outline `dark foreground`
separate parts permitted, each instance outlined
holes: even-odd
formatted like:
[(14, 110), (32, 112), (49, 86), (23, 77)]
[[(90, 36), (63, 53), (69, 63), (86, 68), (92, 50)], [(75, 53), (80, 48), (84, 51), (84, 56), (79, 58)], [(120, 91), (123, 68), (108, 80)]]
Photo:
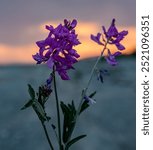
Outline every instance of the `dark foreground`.
[[(95, 97), (97, 103), (91, 106), (79, 119), (74, 135), (87, 134), (87, 137), (71, 148), (73, 150), (136, 150), (135, 135), (135, 56), (129, 56), (119, 58), (119, 65), (116, 67), (109, 67), (110, 75), (104, 78), (104, 83), (102, 84), (94, 78), (90, 91), (97, 90), (97, 93)], [(36, 89), (47, 77), (49, 73), (47, 68), (44, 66), (36, 66), (15, 65), (11, 66), (0, 67), (0, 150), (49, 150), (48, 143), (47, 143), (40, 123), (31, 108), (21, 112), (20, 109), (29, 97), (27, 91), (27, 83), (33, 84)], [(79, 100), (79, 96), (89, 76), (89, 72), (95, 60), (96, 59), (90, 59), (88, 60), (82, 61), (75, 65), (76, 70), (70, 72), (70, 74), (72, 81), (62, 81), (58, 78), (59, 90), (58, 88), (60, 100), (68, 101), (74, 99), (77, 105)], [(53, 121), (55, 119), (56, 115), (54, 108), (55, 104), (54, 96), (52, 94), (51, 100), (47, 104), (48, 113), (51, 114)], [(102, 68), (107, 68), (107, 64), (100, 64)], [(55, 139), (54, 134), (51, 138)], [(52, 130), (50, 130), (51, 134)]]

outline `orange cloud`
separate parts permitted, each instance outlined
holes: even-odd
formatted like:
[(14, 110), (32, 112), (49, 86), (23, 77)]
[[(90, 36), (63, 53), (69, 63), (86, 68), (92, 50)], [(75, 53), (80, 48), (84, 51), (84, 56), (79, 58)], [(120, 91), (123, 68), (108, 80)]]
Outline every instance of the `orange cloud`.
[(9, 46), (0, 44), (0, 64), (4, 64), (19, 63), (33, 63), (34, 61), (32, 59), (31, 55), (35, 53), (36, 53), (37, 48), (34, 44), (21, 46)]
[[(81, 57), (80, 59), (82, 59), (99, 55), (102, 49), (102, 47), (98, 45), (94, 42), (90, 40), (90, 34), (96, 34), (96, 33), (101, 31), (101, 26), (98, 26), (97, 24), (90, 22), (80, 22), (78, 25), (78, 27), (76, 29), (79, 36), (79, 38), (82, 44), (78, 45), (76, 48)], [(0, 64), (20, 63), (35, 63), (31, 55), (36, 53), (38, 51), (38, 47), (34, 44), (36, 43), (31, 43), (31, 44), (19, 46), (12, 46), (1, 44), (0, 45)], [(124, 52), (123, 50), (123, 54), (130, 54), (134, 52), (135, 51), (136, 43), (136, 32), (135, 27), (120, 27), (119, 30), (125, 29), (129, 31), (128, 37), (127, 35), (123, 41), (123, 45), (127, 48), (126, 49)], [(32, 27), (27, 29), (27, 34), (29, 34), (33, 36), (35, 36), (35, 32), (36, 33), (40, 32), (38, 33), (42, 34), (42, 39), (46, 36), (47, 32), (44, 28), (45, 24), (49, 24), (50, 23), (45, 23), (37, 27)], [(115, 46), (111, 46), (112, 51), (116, 51), (116, 47)], [(57, 22), (53, 22), (50, 24), (57, 25)]]

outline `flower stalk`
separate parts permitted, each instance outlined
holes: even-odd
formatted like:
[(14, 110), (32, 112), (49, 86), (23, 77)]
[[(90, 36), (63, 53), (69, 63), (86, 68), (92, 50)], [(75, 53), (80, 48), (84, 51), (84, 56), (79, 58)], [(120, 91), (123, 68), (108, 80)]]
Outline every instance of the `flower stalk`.
[(109, 41), (108, 39), (104, 46), (100, 56), (98, 57), (91, 71), (89, 79), (87, 83), (87, 85), (83, 90), (81, 95), (81, 99), (77, 110), (75, 121), (76, 122), (81, 110), (81, 107), (84, 100), (84, 98), (86, 94), (91, 82), (95, 71), (100, 60), (103, 55)]
[(49, 137), (49, 135), (46, 127), (44, 123), (41, 121), (41, 123), (43, 127), (47, 140), (49, 144), (51, 150), (54, 150), (53, 146)]
[(55, 69), (55, 65), (53, 68), (53, 78), (54, 88), (55, 94), (56, 104), (57, 116), (58, 130), (58, 134), (59, 146), (60, 150), (62, 150), (62, 146), (61, 133), (61, 125), (60, 116), (59, 103), (58, 95), (57, 90), (56, 80)]

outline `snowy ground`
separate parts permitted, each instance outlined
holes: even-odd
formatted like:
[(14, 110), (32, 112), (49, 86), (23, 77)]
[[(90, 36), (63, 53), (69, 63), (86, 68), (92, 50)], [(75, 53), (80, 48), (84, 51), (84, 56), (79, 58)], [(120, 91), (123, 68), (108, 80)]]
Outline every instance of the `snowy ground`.
[[(70, 149), (75, 150), (136, 150), (135, 141), (135, 71), (135, 56), (128, 56), (119, 58), (119, 65), (116, 67), (109, 67), (110, 75), (104, 78), (104, 83), (102, 84), (94, 78), (90, 91), (97, 90), (97, 93), (95, 97), (97, 103), (93, 105), (79, 118), (79, 122), (77, 125), (75, 135), (84, 134), (89, 135)], [(36, 116), (30, 108), (24, 111), (20, 111), (20, 109), (29, 97), (27, 91), (27, 83), (31, 83), (36, 89), (48, 76), (48, 69), (44, 66), (35, 66), (16, 65), (0, 67), (0, 150), (49, 150), (42, 128), (39, 121)], [(94, 58), (79, 62), (75, 67), (77, 69), (69, 72), (72, 81), (62, 81), (58, 78), (59, 90), (58, 88), (60, 100), (69, 101), (74, 99), (76, 104), (78, 103), (81, 91), (86, 83), (86, 82), (89, 77), (89, 72), (95, 60)], [(47, 104), (47, 108), (54, 121), (56, 114), (54, 109), (55, 103), (54, 96), (52, 96), (50, 101)], [(99, 65), (104, 68), (109, 68), (106, 64), (103, 63)]]

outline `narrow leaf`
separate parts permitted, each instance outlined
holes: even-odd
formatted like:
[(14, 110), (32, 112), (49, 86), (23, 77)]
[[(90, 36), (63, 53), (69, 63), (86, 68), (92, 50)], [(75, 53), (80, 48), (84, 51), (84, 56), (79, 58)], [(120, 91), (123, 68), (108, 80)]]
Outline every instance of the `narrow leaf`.
[(65, 103), (61, 101), (61, 108), (64, 116), (63, 127), (63, 142), (66, 143), (68, 142), (71, 136), (75, 126), (76, 109), (73, 100), (71, 104), (63, 104)]
[(75, 138), (68, 142), (65, 148), (65, 150), (68, 150), (71, 145), (72, 145), (81, 139), (85, 137), (86, 137), (86, 135), (82, 135), (80, 136), (79, 136)]
[(31, 106), (32, 106), (33, 102), (34, 101), (30, 100), (20, 109), (23, 110)]
[(35, 98), (35, 92), (31, 85), (29, 83), (28, 85), (28, 90), (30, 97), (31, 95), (32, 100), (36, 99)]
[(84, 101), (82, 104), (81, 109), (79, 114), (80, 114), (86, 109), (90, 106), (87, 101)]
[(62, 110), (63, 114), (69, 113), (69, 108), (64, 104), (65, 103), (61, 101), (60, 105)]
[(94, 97), (96, 93), (96, 91), (95, 91), (89, 95), (90, 98)]
[(45, 111), (41, 105), (38, 101), (34, 101), (33, 103), (33, 107), (38, 116), (41, 120), (42, 121), (48, 120), (47, 116), (46, 115)]

